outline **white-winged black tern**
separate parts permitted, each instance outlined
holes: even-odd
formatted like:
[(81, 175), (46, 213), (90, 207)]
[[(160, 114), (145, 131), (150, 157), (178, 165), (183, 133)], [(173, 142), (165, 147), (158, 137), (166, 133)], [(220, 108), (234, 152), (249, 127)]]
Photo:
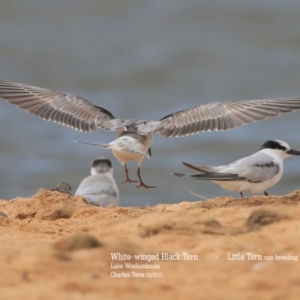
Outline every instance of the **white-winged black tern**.
[(101, 129), (120, 132), (117, 139), (108, 145), (99, 144), (98, 147), (111, 148), (113, 153), (121, 163), (125, 165), (126, 182), (133, 182), (129, 178), (126, 163), (131, 160), (137, 161), (138, 165), (137, 173), (140, 181), (139, 187), (150, 187), (141, 180), (140, 169), (143, 159), (151, 153), (151, 143), (155, 132), (164, 137), (180, 137), (200, 132), (216, 130), (226, 130), (271, 117), (295, 110), (300, 108), (300, 98), (235, 101), (209, 103), (170, 114), (157, 121), (152, 121), (133, 119), (129, 120), (115, 118), (113, 114), (104, 108), (98, 106), (76, 95), (4, 80), (0, 80), (0, 97), (17, 106), (45, 120), (55, 122), (85, 132), (97, 131)]

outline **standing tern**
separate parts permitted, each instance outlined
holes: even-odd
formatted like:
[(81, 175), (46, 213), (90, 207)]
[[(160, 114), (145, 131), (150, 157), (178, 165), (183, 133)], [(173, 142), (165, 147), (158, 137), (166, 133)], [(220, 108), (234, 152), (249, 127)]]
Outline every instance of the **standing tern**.
[(154, 133), (158, 133), (164, 137), (180, 137), (200, 132), (216, 130), (226, 130), (267, 118), (300, 109), (300, 98), (235, 101), (209, 103), (170, 114), (157, 121), (116, 119), (111, 112), (88, 101), (76, 95), (4, 80), (0, 80), (0, 97), (13, 104), (45, 120), (54, 122), (85, 132), (93, 132), (101, 129), (119, 132), (118, 139), (107, 145), (98, 145), (107, 148), (111, 148), (117, 159), (125, 166), (126, 182), (132, 182), (129, 178), (126, 163), (131, 160), (135, 160), (139, 163), (137, 172), (140, 182), (139, 187), (150, 188), (141, 180), (140, 169), (143, 160), (150, 148)]
[(91, 176), (84, 178), (78, 187), (76, 191), (75, 196), (79, 195), (84, 197), (88, 202), (94, 205), (106, 207), (112, 204), (119, 205), (119, 191), (117, 186), (113, 177), (113, 170), (112, 165), (110, 160), (104, 157), (99, 157), (93, 162), (93, 166), (91, 169)]
[(183, 162), (184, 165), (190, 168), (202, 172), (199, 174), (191, 174), (171, 173), (174, 175), (179, 177), (186, 176), (200, 180), (209, 180), (219, 185), (223, 188), (233, 192), (240, 192), (241, 197), (243, 197), (243, 192), (259, 193), (263, 193), (268, 196), (267, 190), (279, 182), (283, 174), (283, 160), (291, 155), (300, 155), (300, 152), (292, 149), (290, 147), (286, 142), (278, 140), (269, 140), (262, 145), (259, 151), (249, 156), (242, 158), (227, 165), (221, 166), (198, 166)]

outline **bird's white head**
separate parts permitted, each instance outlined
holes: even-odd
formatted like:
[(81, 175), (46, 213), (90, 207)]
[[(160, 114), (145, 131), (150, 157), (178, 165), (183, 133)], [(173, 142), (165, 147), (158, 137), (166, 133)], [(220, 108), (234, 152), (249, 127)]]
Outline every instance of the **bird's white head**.
[(300, 155), (300, 151), (295, 150), (291, 149), (289, 145), (285, 142), (280, 140), (268, 140), (270, 141), (266, 141), (261, 147), (260, 150), (264, 150), (264, 151), (269, 153), (269, 154), (278, 156), (279, 157), (283, 160), (289, 156), (292, 155)]
[(104, 157), (99, 157), (93, 161), (93, 166), (91, 169), (91, 174), (94, 175), (104, 173), (109, 173), (107, 172), (113, 173), (112, 165), (110, 160), (108, 158)]

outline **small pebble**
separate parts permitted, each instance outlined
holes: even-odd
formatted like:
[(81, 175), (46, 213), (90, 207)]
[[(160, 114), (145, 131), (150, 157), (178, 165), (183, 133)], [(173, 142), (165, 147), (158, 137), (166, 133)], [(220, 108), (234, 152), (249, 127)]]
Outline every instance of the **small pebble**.
[(86, 249), (103, 246), (101, 242), (96, 238), (92, 235), (84, 233), (79, 233), (74, 235), (62, 238), (57, 242), (54, 246), (55, 249), (61, 251), (71, 251), (83, 249)]
[(71, 187), (69, 183), (65, 182), (59, 184), (58, 185), (51, 189), (49, 190), (52, 191), (57, 191), (61, 193), (72, 195)]

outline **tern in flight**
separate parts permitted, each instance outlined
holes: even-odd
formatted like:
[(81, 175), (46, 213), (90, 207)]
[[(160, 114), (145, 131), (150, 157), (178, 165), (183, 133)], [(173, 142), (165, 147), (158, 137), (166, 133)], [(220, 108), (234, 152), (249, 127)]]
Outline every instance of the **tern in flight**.
[(200, 180), (209, 180), (219, 185), (225, 189), (234, 192), (239, 192), (242, 198), (243, 196), (243, 192), (259, 193), (263, 193), (268, 196), (267, 190), (279, 182), (283, 174), (283, 163), (284, 159), (292, 155), (300, 155), (300, 151), (293, 150), (286, 142), (278, 140), (268, 140), (261, 146), (260, 150), (252, 155), (242, 158), (227, 165), (221, 166), (199, 166), (183, 162), (184, 165), (202, 173), (196, 174), (191, 174), (171, 173), (174, 175), (179, 177), (186, 176)]
[(157, 121), (151, 121), (134, 119), (130, 120), (115, 118), (113, 114), (104, 108), (97, 106), (86, 100), (76, 95), (4, 80), (0, 80), (0, 97), (13, 104), (45, 120), (54, 122), (85, 132), (93, 132), (102, 129), (112, 131), (118, 131), (117, 139), (108, 144), (96, 144), (96, 146), (112, 149), (113, 155), (125, 166), (126, 182), (132, 182), (128, 175), (126, 163), (131, 160), (136, 161), (138, 165), (137, 174), (140, 182), (138, 187), (150, 188), (142, 181), (140, 170), (143, 159), (151, 154), (151, 145), (154, 133), (158, 133), (164, 137), (180, 137), (200, 132), (216, 130), (220, 131), (230, 129), (274, 116), (300, 109), (300, 98), (273, 99), (218, 102), (209, 103), (170, 114)]

